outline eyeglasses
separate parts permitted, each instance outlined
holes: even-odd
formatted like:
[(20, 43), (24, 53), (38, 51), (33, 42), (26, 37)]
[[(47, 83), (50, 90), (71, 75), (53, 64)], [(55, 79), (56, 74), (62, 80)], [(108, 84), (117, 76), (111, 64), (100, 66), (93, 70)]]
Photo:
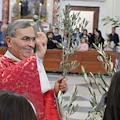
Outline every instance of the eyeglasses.
[(25, 36), (21, 38), (17, 37), (18, 38), (27, 42), (30, 41), (31, 41), (35, 42), (36, 38), (37, 37), (33, 37)]
[(36, 39), (36, 37), (35, 37), (23, 36), (25, 37), (21, 38), (21, 40), (28, 41), (32, 40), (34, 43)]

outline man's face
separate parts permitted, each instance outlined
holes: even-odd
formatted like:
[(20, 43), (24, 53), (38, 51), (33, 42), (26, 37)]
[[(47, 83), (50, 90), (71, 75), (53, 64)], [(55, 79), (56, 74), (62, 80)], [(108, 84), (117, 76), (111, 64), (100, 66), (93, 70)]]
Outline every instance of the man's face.
[(49, 28), (49, 32), (53, 32), (53, 29), (51, 28)]
[(83, 31), (83, 34), (86, 35), (87, 35), (87, 31)]
[(15, 20), (15, 18), (13, 16), (11, 20), (13, 23)]
[(112, 29), (112, 33), (115, 33), (115, 28), (113, 27)]
[[(26, 58), (31, 55), (32, 55), (34, 50), (35, 44), (35, 40), (32, 40), (28, 38), (35, 38), (35, 36), (34, 29), (30, 26), (31, 27), (24, 28), (20, 28), (16, 30), (16, 35), (13, 39), (12, 37), (9, 42), (7, 42), (8, 46), (9, 49), (11, 53), (12, 53), (18, 58), (22, 60), (22, 59)], [(7, 37), (6, 40), (7, 41)], [(27, 37), (28, 39), (26, 39)]]
[(68, 36), (66, 35), (68, 35), (68, 31), (66, 29), (64, 32), (64, 35)]
[(53, 38), (53, 34), (52, 33), (48, 35), (48, 38), (52, 39)]
[(57, 34), (59, 33), (58, 29), (55, 29), (54, 33)]
[(1, 32), (4, 33), (6, 30), (6, 28), (2, 26), (1, 28)]

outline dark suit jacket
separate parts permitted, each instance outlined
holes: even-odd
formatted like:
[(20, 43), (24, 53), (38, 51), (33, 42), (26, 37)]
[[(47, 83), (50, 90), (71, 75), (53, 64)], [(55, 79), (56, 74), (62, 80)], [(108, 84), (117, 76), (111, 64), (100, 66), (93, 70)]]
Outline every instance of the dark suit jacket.
[(47, 47), (47, 49), (52, 49), (56, 48), (56, 44), (52, 42), (52, 40), (48, 38)]
[(112, 37), (114, 42), (116, 45), (116, 47), (119, 41), (118, 33), (117, 35), (115, 32), (113, 36), (111, 32), (110, 37)]
[(61, 36), (62, 35), (56, 35), (58, 36), (54, 35), (53, 36), (53, 40), (58, 40), (56, 41), (61, 42), (62, 41)]

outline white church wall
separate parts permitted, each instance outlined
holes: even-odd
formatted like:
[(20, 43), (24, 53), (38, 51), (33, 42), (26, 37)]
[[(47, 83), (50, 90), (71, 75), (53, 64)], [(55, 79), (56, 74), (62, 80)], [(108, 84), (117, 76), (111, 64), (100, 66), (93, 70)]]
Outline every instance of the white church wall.
[(14, 17), (12, 11), (13, 5), (16, 4), (16, 0), (10, 0), (9, 3), (10, 3), (9, 6), (9, 24), (11, 21), (11, 17)]
[[(115, 16), (119, 16), (120, 18), (120, 0), (116, 0), (115, 3)], [(119, 40), (120, 38), (120, 27), (116, 29), (116, 31), (119, 35)]]
[[(91, 0), (91, 2), (89, 1), (75, 0), (77, 1), (73, 0), (75, 1), (67, 0), (60, 0), (61, 10), (69, 3), (73, 6), (82, 6), (95, 7), (99, 7), (99, 20), (98, 29), (101, 30), (103, 36), (106, 40), (106, 34), (112, 33), (111, 32), (111, 24), (109, 24), (105, 26), (103, 26), (103, 23), (101, 19), (106, 16), (114, 17), (116, 16), (120, 16), (119, 8), (120, 2), (120, 0), (106, 0), (103, 2), (96, 2)], [(116, 31), (120, 36), (120, 28), (117, 28)]]
[(53, 0), (47, 0), (47, 22), (52, 24), (52, 20), (53, 12)]
[(105, 6), (106, 2), (97, 2), (93, 1), (95, 2), (83, 1), (77, 1), (79, 0), (75, 1), (70, 1), (66, 0), (68, 1), (62, 0), (60, 1), (61, 9), (65, 8), (65, 6), (69, 3), (71, 4), (69, 5), (76, 6), (82, 6), (95, 7), (99, 7), (99, 20), (98, 29), (100, 29), (104, 37), (105, 37), (105, 29), (101, 20), (102, 17), (107, 15), (106, 14), (105, 12), (106, 10), (106, 4)]

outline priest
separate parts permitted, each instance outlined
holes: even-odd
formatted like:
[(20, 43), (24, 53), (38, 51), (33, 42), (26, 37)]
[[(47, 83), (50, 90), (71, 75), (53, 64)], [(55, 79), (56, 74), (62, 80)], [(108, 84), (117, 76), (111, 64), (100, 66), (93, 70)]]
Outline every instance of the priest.
[[(42, 59), (44, 56), (46, 51), (47, 45), (47, 39), (45, 34), (41, 32), (37, 33), (35, 37), (35, 33), (33, 28), (29, 22), (25, 21), (16, 20), (10, 24), (6, 31), (5, 38), (8, 48), (8, 49), (4, 55), (0, 55), (0, 89), (5, 89), (13, 91), (23, 95), (29, 100), (32, 102), (36, 110), (36, 113), (38, 120), (60, 120), (60, 119), (56, 105), (55, 98), (55, 96), (57, 96), (59, 90), (66, 92), (68, 88), (67, 89), (67, 84), (66, 82), (67, 78), (61, 78), (56, 81), (54, 87), (54, 89), (51, 89), (46, 73), (43, 66)], [(35, 45), (36, 43), (36, 53), (33, 53)]]

